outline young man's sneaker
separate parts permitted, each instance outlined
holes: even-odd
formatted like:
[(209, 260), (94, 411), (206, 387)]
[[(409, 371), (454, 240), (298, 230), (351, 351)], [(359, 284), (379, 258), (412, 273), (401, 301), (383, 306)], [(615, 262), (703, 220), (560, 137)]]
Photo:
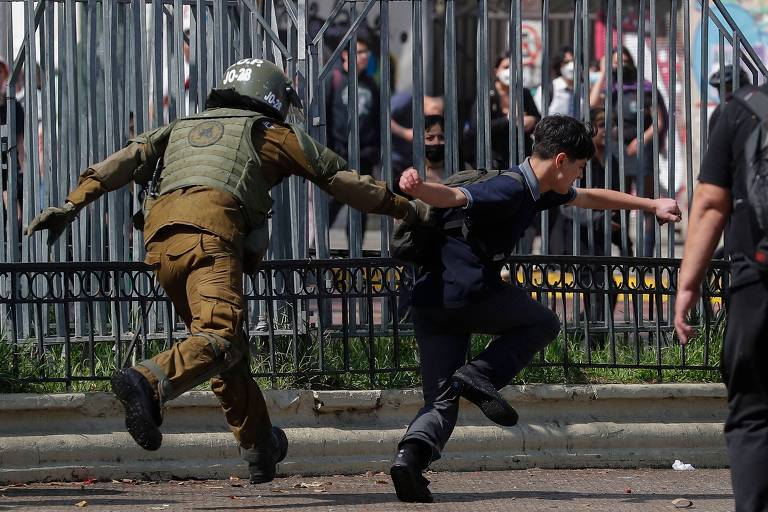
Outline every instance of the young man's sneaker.
[(137, 371), (131, 368), (127, 368), (116, 372), (111, 379), (111, 388), (124, 407), (125, 413), (125, 424), (129, 433), (139, 446), (147, 450), (153, 451), (158, 449), (162, 442), (162, 434), (158, 428), (162, 423), (162, 417), (160, 407), (154, 396), (154, 392), (149, 382)]
[(472, 373), (465, 367), (460, 367), (451, 378), (452, 383), (460, 385), (460, 395), (478, 406), (483, 413), (492, 421), (502, 426), (515, 426), (518, 421), (518, 414), (500, 394), (486, 377)]
[(396, 455), (394, 462), (390, 470), (390, 476), (393, 482), (398, 499), (404, 502), (418, 502), (429, 503), (433, 502), (433, 497), (428, 488), (430, 482), (422, 475), (422, 471), (428, 466), (430, 459), (430, 448), (424, 443), (417, 441), (408, 441), (401, 444)]
[(260, 484), (270, 482), (275, 478), (276, 470), (276, 465), (286, 457), (288, 446), (288, 442), (287, 437), (284, 431), (278, 427), (273, 426), (271, 430), (271, 435), (267, 443), (262, 447), (256, 447), (249, 449), (241, 449), (242, 456), (249, 463), (250, 484)]

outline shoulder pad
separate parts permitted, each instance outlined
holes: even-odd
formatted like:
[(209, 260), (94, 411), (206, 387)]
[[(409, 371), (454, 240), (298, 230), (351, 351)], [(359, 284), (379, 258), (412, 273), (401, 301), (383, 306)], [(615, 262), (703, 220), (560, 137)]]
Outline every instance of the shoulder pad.
[(319, 177), (326, 177), (348, 169), (348, 163), (342, 158), (334, 152), (316, 141), (299, 126), (291, 123), (290, 127), (296, 135), (298, 142), (314, 173)]

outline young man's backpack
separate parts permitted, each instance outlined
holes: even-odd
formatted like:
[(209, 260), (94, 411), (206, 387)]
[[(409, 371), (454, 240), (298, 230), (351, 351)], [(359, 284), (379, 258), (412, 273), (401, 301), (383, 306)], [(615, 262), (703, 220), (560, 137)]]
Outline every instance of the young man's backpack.
[(738, 99), (758, 117), (760, 123), (749, 136), (745, 144), (745, 184), (747, 199), (754, 212), (763, 237), (758, 241), (753, 258), (762, 272), (768, 274), (768, 95), (754, 86), (743, 86), (735, 92), (734, 97)]
[[(446, 220), (440, 214), (443, 209), (429, 207), (428, 221), (422, 224), (407, 225), (400, 223), (395, 230), (390, 244), (391, 254), (393, 258), (419, 266), (426, 266), (436, 263), (439, 257), (439, 250), (441, 242), (446, 235), (461, 236), (474, 245), (482, 253), (486, 253), (487, 257), (494, 260), (502, 258), (506, 255), (487, 254), (482, 241), (472, 238), (472, 218), (464, 209), (455, 209), (456, 213)], [(502, 175), (506, 175), (522, 183), (523, 178), (519, 173), (507, 170), (481, 170), (467, 170), (456, 173), (445, 179), (442, 183), (450, 187), (459, 187), (484, 181)]]

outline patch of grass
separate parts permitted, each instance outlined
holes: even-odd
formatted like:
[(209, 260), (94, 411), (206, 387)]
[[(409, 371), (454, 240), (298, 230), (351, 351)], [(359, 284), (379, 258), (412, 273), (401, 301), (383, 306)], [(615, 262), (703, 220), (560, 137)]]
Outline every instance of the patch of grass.
[[(322, 335), (307, 328), (308, 334), (297, 336), (274, 336), (270, 348), (268, 337), (253, 337), (250, 345), (252, 370), (260, 385), (266, 388), (344, 389), (405, 388), (420, 386), (418, 350), (413, 336), (401, 337), (397, 344), (389, 336), (350, 336), (345, 338), (337, 331), (326, 331)], [(582, 333), (562, 334), (513, 380), (514, 384), (541, 383), (639, 383), (672, 382), (720, 382), (719, 371), (694, 367), (718, 368), (725, 322), (716, 322), (709, 333), (701, 333), (683, 350), (667, 332), (658, 340), (655, 335), (624, 333), (617, 335), (615, 350), (608, 344), (601, 346), (595, 335), (590, 349)], [(43, 351), (32, 339), (14, 346), (0, 340), (0, 392), (30, 392), (34, 393), (109, 391), (108, 377), (118, 365), (114, 344), (107, 341), (96, 342), (91, 349), (85, 342), (71, 342), (69, 349), (70, 370), (66, 366), (64, 345), (46, 346)], [(492, 340), (491, 336), (474, 336), (471, 342), (471, 354), (478, 354)], [(166, 349), (166, 341), (150, 341), (143, 347), (148, 358)], [(587, 368), (579, 365), (610, 365), (614, 367)], [(704, 337), (709, 338), (709, 350), (705, 353)], [(377, 368), (393, 368), (391, 372), (376, 371)], [(209, 389), (205, 382), (195, 389)], [(39, 382), (46, 379), (58, 379), (58, 382)], [(65, 379), (67, 375), (73, 376), (69, 383)], [(103, 380), (80, 380), (95, 377)]]

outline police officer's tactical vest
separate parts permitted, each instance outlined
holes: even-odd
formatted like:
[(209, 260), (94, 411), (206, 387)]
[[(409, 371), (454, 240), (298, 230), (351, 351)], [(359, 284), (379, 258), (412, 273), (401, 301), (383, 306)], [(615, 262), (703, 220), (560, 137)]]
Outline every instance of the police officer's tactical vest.
[(253, 111), (227, 108), (220, 108), (205, 111), (177, 121), (173, 126), (164, 155), (163, 169), (154, 188), (159, 196), (189, 186), (204, 186), (220, 189), (230, 193), (238, 199), (250, 229), (255, 229), (263, 225), (273, 202), (269, 194), (270, 186), (259, 171), (261, 162), (251, 140), (253, 124), (266, 116)]

